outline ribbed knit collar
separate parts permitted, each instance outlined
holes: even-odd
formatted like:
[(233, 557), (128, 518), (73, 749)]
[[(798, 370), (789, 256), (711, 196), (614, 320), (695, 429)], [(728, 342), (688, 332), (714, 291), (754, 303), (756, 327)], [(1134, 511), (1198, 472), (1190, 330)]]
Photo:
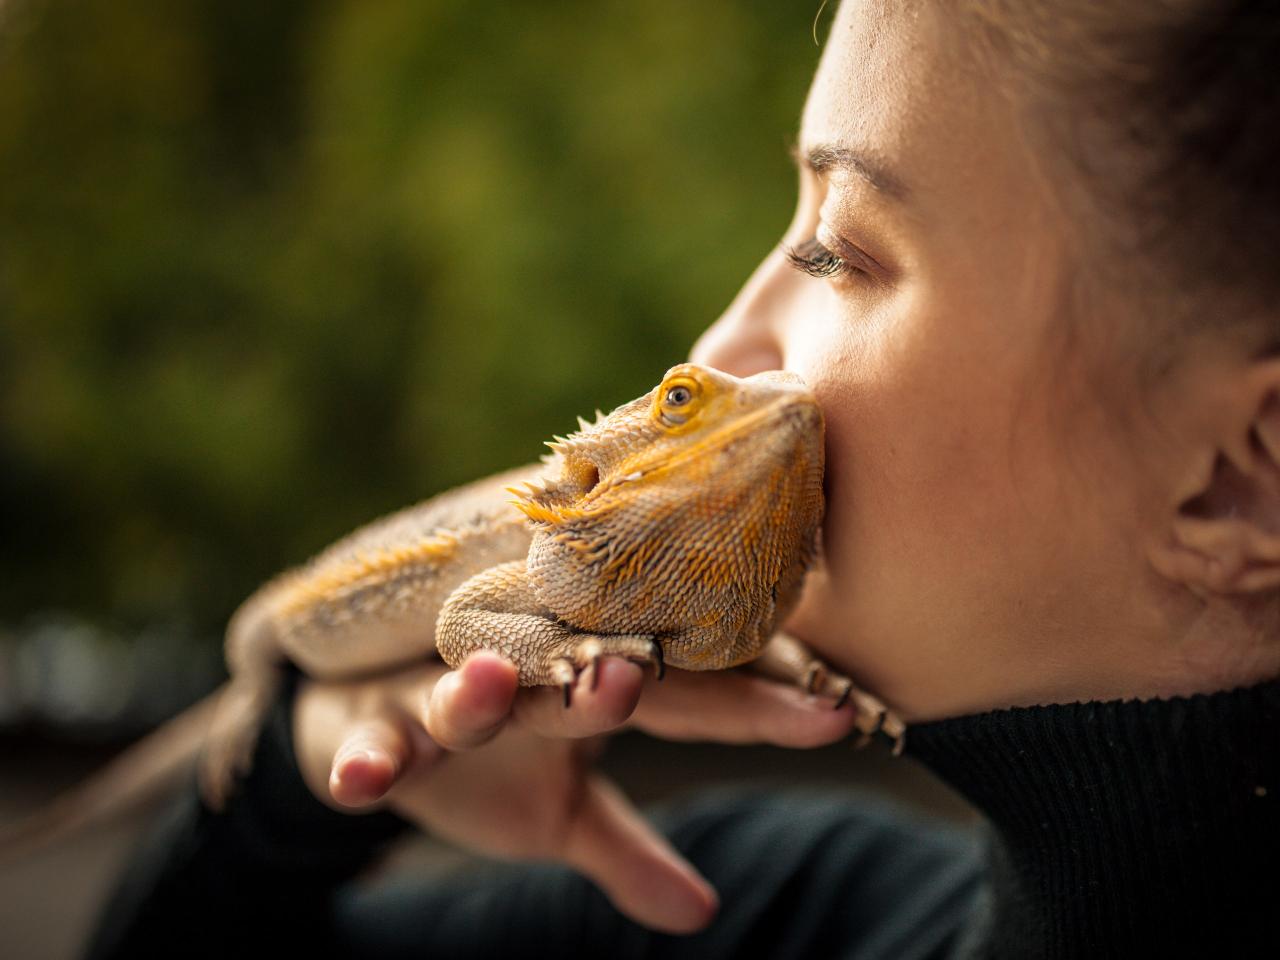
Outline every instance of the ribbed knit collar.
[(1184, 698), (1080, 703), (1000, 710), (913, 726), (908, 733), (908, 750), (967, 798), (990, 822), (991, 901), (980, 954), (998, 957), (1280, 956), (1280, 681), (1249, 688)]

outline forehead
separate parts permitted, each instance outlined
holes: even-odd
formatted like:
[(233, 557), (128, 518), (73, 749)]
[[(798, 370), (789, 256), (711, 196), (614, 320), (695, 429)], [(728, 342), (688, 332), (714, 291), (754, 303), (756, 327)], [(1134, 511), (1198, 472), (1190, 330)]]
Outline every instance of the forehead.
[(802, 151), (823, 144), (846, 145), (892, 173), (914, 194), (973, 188), (969, 181), (990, 179), (994, 169), (1011, 146), (1014, 135), (1010, 111), (993, 84), (963, 54), (963, 38), (957, 39), (960, 17), (940, 10), (941, 4), (893, 0), (846, 0), (837, 11), (804, 112), (800, 137)]

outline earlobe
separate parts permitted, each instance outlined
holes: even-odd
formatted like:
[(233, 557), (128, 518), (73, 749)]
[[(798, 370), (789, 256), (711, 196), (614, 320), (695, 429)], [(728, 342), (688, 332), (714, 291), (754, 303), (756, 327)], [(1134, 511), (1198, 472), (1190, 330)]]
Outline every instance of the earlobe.
[(1257, 594), (1280, 590), (1280, 371), (1268, 364), (1253, 371), (1253, 381), (1236, 394), (1237, 403), (1228, 405), (1215, 440), (1211, 468), (1197, 490), (1178, 505), (1168, 527), (1166, 540), (1151, 554), (1152, 567), (1165, 578), (1183, 584), (1200, 596)]
[(1210, 593), (1223, 595), (1260, 593), (1280, 589), (1280, 535), (1262, 529), (1250, 520), (1232, 517), (1205, 518), (1181, 515), (1174, 522), (1172, 543), (1153, 558), (1159, 572), (1170, 579), (1182, 582), (1198, 593)]

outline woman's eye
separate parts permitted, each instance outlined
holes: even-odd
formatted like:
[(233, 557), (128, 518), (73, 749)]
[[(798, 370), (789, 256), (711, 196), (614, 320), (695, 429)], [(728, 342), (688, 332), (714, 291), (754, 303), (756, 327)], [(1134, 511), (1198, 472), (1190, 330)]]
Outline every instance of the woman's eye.
[(830, 250), (815, 237), (798, 244), (785, 247), (784, 251), (788, 261), (793, 267), (815, 278), (827, 278), (841, 276), (867, 275), (866, 271)]

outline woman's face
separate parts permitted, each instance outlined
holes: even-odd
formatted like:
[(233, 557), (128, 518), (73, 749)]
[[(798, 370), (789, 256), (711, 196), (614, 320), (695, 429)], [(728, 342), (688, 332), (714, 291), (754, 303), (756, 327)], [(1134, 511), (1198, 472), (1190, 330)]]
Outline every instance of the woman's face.
[[(825, 566), (813, 574), (789, 629), (914, 720), (1010, 704), (1176, 692), (1185, 665), (1169, 660), (1167, 609), (1141, 547), (1162, 512), (1158, 449), (1107, 413), (1137, 405), (1134, 373), (1119, 358), (1130, 354), (1067, 309), (1072, 253), (1031, 148), (1022, 141), (1014, 108), (957, 52), (956, 26), (926, 3), (904, 13), (873, 2), (847, 2), (838, 14), (806, 105), (798, 145), (800, 201), (783, 246), (768, 255), (725, 314), (698, 340), (692, 359), (742, 375), (777, 366), (801, 374), (827, 411), (828, 455)], [(787, 261), (787, 246), (810, 258), (811, 277)]]

